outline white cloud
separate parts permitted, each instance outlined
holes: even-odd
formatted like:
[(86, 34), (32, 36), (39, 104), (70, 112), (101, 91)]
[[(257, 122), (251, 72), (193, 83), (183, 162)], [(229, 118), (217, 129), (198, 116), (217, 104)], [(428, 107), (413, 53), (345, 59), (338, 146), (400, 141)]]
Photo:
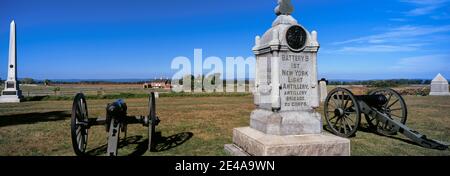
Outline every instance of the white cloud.
[(344, 52), (399, 52), (416, 51), (422, 49), (426, 46), (448, 40), (448, 37), (444, 37), (447, 35), (441, 35), (450, 32), (450, 25), (438, 26), (417, 26), (408, 25), (399, 27), (389, 28), (384, 32), (377, 34), (359, 37), (343, 41), (335, 42), (331, 44), (339, 47), (333, 51)]
[(426, 15), (430, 14), (434, 12), (438, 9), (446, 5), (446, 3), (450, 0), (400, 0), (400, 2), (408, 3), (413, 5), (417, 7), (409, 11), (405, 12), (406, 15), (411, 16), (417, 16)]
[(400, 22), (404, 22), (408, 21), (408, 19), (402, 18), (390, 18), (389, 21)]
[[(431, 48), (428, 46), (436, 46), (442, 43), (448, 42), (448, 37), (446, 37), (450, 31), (450, 24), (444, 24), (440, 25), (407, 25), (391, 27), (385, 27), (381, 30), (378, 28), (374, 30), (378, 31), (382, 31), (375, 34), (357, 37), (331, 43), (330, 51), (337, 52), (407, 52), (428, 49), (424, 47)], [(449, 15), (445, 12), (434, 11), (437, 9), (447, 5), (450, 0), (399, 0), (401, 2), (410, 4), (417, 8), (408, 11), (409, 15), (415, 16), (429, 14), (430, 19), (446, 19)], [(390, 18), (389, 21), (402, 22), (410, 21), (410, 17), (403, 16), (399, 18)]]
[(450, 19), (450, 15), (448, 13), (444, 12), (436, 15), (431, 16), (432, 19), (437, 20), (443, 20)]
[(440, 54), (436, 55), (430, 55), (411, 57), (400, 59), (395, 65), (390, 67), (389, 69), (401, 72), (435, 72), (449, 70), (450, 68), (450, 63), (447, 61), (450, 60), (450, 56), (445, 54)]
[(417, 26), (405, 25), (407, 26), (403, 26), (389, 29), (384, 33), (366, 36), (348, 40), (334, 43), (333, 44), (337, 45), (353, 43), (378, 43), (398, 41), (401, 42), (401, 41), (410, 40), (414, 37), (424, 36), (439, 33), (446, 32), (450, 31), (450, 25), (438, 26)]
[(338, 50), (340, 52), (397, 52), (414, 51), (418, 49), (417, 46), (404, 46), (386, 45), (368, 45), (366, 46), (347, 47), (344, 47)]

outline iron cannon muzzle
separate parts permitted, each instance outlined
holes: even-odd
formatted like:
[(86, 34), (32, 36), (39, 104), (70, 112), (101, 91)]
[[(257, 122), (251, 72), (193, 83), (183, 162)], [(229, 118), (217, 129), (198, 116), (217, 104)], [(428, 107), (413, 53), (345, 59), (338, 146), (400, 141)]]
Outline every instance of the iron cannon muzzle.
[(377, 108), (381, 107), (387, 103), (388, 101), (387, 97), (384, 95), (380, 94), (377, 94), (373, 95), (368, 95), (364, 96), (364, 100), (363, 101), (367, 103), (369, 106), (373, 107), (377, 107)]
[(126, 115), (127, 110), (127, 106), (125, 102), (121, 99), (118, 100), (112, 103), (109, 103), (106, 108), (107, 114), (114, 116), (122, 116)]
[(127, 106), (125, 102), (121, 99), (119, 99), (114, 102), (110, 103), (107, 104), (106, 111), (106, 131), (109, 131), (110, 127), (110, 123), (113, 118), (120, 122), (124, 120), (125, 120), (127, 113)]

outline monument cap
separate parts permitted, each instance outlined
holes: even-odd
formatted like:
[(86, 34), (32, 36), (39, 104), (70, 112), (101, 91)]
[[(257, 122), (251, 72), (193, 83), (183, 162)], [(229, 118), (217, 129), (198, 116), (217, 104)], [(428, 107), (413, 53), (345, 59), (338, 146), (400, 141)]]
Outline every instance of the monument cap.
[(290, 15), (294, 10), (293, 6), (291, 2), (291, 0), (278, 0), (278, 6), (274, 9), (275, 13), (277, 16), (282, 15)]
[(447, 83), (448, 85), (448, 81), (439, 73), (432, 81), (432, 83)]

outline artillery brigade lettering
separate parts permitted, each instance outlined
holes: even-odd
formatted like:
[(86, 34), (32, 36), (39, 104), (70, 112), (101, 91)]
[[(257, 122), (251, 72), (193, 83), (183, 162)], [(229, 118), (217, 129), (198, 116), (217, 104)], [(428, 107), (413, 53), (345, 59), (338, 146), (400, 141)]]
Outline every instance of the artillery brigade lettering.
[(310, 91), (310, 85), (308, 84), (310, 73), (309, 64), (310, 66), (310, 56), (306, 54), (295, 53), (281, 54), (281, 93), (282, 97), (281, 102), (283, 110), (292, 110), (307, 109), (309, 106), (309, 104), (306, 97)]

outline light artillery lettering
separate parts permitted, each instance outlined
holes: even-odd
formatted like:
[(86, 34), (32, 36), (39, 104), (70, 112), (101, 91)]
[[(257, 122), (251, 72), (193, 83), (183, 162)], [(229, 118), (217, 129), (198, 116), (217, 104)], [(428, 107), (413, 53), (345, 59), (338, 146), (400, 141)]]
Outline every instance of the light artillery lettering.
[(288, 78), (288, 82), (291, 83), (301, 83), (303, 80), (303, 78), (299, 77), (293, 77), (289, 76)]
[(302, 95), (303, 96), (307, 94), (307, 91), (286, 91), (285, 90), (284, 95)]
[(285, 84), (285, 82), (282, 86), (282, 89), (293, 89), (297, 90), (304, 89), (309, 89), (309, 85), (307, 84)]

